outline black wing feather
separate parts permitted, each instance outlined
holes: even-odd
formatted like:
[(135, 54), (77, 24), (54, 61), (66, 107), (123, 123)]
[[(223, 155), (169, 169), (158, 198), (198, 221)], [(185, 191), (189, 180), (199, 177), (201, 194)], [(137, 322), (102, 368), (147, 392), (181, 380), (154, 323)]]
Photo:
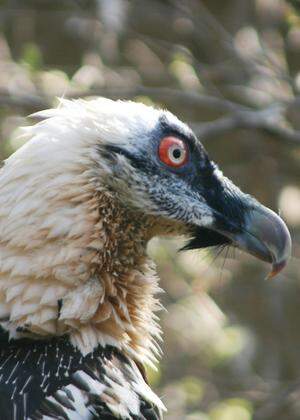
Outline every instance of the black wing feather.
[[(0, 338), (0, 418), (8, 420), (41, 419), (45, 416), (49, 418), (66, 420), (71, 419), (111, 419), (120, 418), (136, 420), (140, 419), (151, 420), (157, 420), (162, 419), (160, 409), (152, 402), (147, 401), (137, 390), (137, 383), (142, 384), (141, 389), (146, 384), (136, 364), (113, 347), (98, 347), (94, 352), (83, 357), (81, 353), (70, 344), (67, 337), (56, 338), (48, 341), (35, 341), (28, 339), (14, 340), (8, 341), (7, 333), (1, 333)], [(126, 392), (137, 402), (139, 409), (137, 414), (136, 407), (132, 409), (126, 398)], [(120, 408), (125, 414), (120, 417)], [(125, 392), (117, 393), (122, 388)]]

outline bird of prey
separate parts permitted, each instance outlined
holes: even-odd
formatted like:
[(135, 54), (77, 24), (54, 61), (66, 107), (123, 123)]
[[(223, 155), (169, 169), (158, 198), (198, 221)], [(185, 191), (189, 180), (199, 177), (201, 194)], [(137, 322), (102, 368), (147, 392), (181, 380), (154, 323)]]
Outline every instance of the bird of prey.
[(291, 251), (291, 239), (286, 226), (280, 217), (243, 192), (221, 173), (191, 129), (169, 112), (137, 103), (99, 98), (91, 100), (62, 100), (57, 108), (38, 113), (39, 122), (25, 129), (28, 142), (5, 161), (0, 174), (0, 418), (5, 420), (40, 419), (160, 419), (165, 408), (160, 400), (149, 387), (144, 372), (144, 364), (154, 364), (158, 351), (157, 340), (160, 334), (156, 312), (160, 308), (157, 294), (159, 287), (154, 265), (146, 254), (147, 242), (155, 236), (184, 235), (188, 240), (186, 248), (193, 249), (225, 244), (239, 248), (271, 264), (273, 276), (285, 266)]

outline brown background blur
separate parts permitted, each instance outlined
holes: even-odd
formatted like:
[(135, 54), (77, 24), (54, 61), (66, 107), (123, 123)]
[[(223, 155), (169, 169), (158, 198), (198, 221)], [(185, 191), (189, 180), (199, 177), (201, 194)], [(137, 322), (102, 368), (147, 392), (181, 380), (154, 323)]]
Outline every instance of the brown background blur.
[(56, 96), (77, 97), (100, 95), (115, 98), (129, 98), (166, 107), (193, 126), (212, 157), (235, 183), (281, 214), (290, 227), (294, 243), (293, 256), (287, 269), (273, 281), (264, 280), (269, 267), (251, 257), (225, 250), (220, 255), (215, 251), (176, 253), (181, 241), (154, 240), (149, 250), (156, 260), (164, 293), (161, 298), (167, 311), (160, 314), (164, 334), (163, 355), (156, 372), (149, 371), (152, 384), (169, 409), (166, 419), (211, 420), (300, 419), (300, 140), (300, 36), (300, 1), (268, 0), (171, 0), (167, 1), (123, 0), (0, 0), (0, 158), (4, 159), (22, 144), (16, 127), (28, 124), (26, 115), (57, 103)]

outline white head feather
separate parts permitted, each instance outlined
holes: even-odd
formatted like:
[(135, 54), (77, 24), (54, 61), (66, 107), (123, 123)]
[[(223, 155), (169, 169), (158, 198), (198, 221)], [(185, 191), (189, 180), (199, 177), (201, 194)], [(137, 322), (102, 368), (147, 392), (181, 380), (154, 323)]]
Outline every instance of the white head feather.
[[(112, 273), (103, 274), (99, 268), (99, 254), (111, 251), (104, 249), (108, 240), (99, 213), (99, 197), (96, 193), (101, 187), (101, 168), (97, 146), (107, 143), (131, 142), (132, 134), (153, 129), (160, 115), (159, 111), (141, 104), (126, 102), (116, 102), (101, 98), (90, 101), (61, 101), (59, 108), (41, 112), (34, 115), (44, 120), (24, 130), (30, 140), (6, 161), (0, 173), (0, 315), (3, 320), (2, 326), (9, 330), (12, 337), (22, 336), (26, 331), (37, 336), (69, 333), (73, 342), (85, 353), (91, 351), (98, 343), (117, 345), (138, 352), (138, 346), (152, 348), (150, 335), (159, 333), (153, 321), (149, 327), (149, 339), (132, 344), (142, 326), (133, 325), (126, 302), (126, 287), (122, 300), (120, 289), (117, 293), (119, 309), (109, 303), (108, 297), (115, 293), (107, 289), (115, 282), (108, 278)], [(149, 280), (139, 269), (130, 273), (132, 285), (137, 283), (136, 290), (140, 287), (144, 296), (139, 303), (147, 319), (146, 323), (152, 319), (151, 313), (157, 304), (152, 296), (157, 289), (156, 279)], [(102, 328), (100, 320), (112, 320)], [(149, 266), (143, 256), (140, 266)], [(151, 349), (144, 351), (144, 359), (149, 356)], [(97, 315), (99, 321), (90, 321)], [(113, 322), (117, 332), (113, 331)], [(148, 294), (149, 302), (145, 301)]]

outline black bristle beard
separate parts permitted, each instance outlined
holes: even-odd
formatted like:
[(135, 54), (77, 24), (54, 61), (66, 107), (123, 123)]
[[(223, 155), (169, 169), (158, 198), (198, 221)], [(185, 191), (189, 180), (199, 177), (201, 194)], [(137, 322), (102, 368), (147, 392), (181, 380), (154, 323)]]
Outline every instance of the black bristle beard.
[(203, 227), (195, 228), (195, 232), (192, 237), (187, 243), (181, 250), (186, 251), (184, 250), (201, 249), (217, 246), (224, 245), (228, 245), (232, 242), (228, 238), (217, 232), (207, 228)]

